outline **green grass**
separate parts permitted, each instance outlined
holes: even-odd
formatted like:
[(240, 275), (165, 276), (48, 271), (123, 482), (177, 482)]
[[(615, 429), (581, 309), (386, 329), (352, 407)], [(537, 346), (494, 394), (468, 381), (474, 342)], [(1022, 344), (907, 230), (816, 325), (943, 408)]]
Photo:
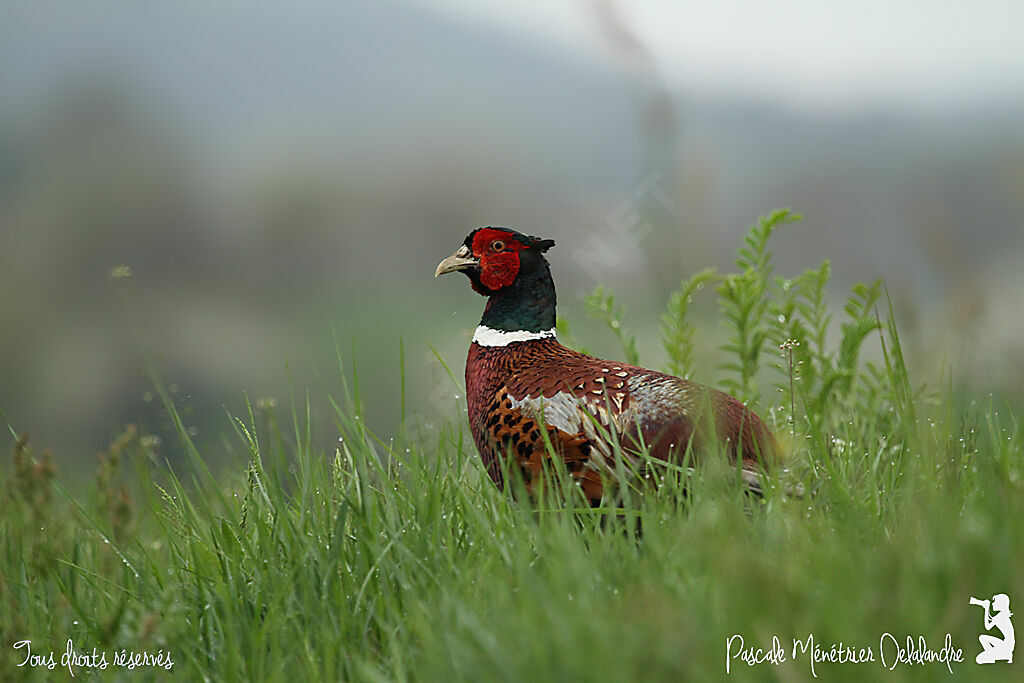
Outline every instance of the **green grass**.
[[(957, 407), (947, 395), (923, 392), (908, 377), (895, 324), (879, 284), (855, 287), (837, 327), (824, 304), (828, 264), (789, 280), (773, 277), (767, 244), (771, 231), (794, 217), (781, 211), (752, 228), (732, 274), (701, 273), (681, 285), (665, 316), (664, 341), (674, 373), (693, 374), (693, 322), (687, 318), (688, 301), (706, 282), (717, 299), (728, 332), (719, 379), (762, 411), (791, 451), (789, 471), (809, 491), (803, 499), (787, 498), (777, 485), (761, 501), (745, 495), (728, 468), (705, 466), (686, 485), (628, 494), (597, 511), (578, 505), (573, 493), (557, 490), (540, 501), (516, 502), (489, 483), (463, 424), (442, 425), (428, 442), (376, 437), (365, 428), (358, 396), (344, 389), (332, 405), (340, 442), (328, 449), (311, 442), (310, 397), (294, 399), (282, 418), (267, 404), (231, 420), (237, 466), (214, 476), (178, 421), (178, 434), (190, 467), (176, 473), (154, 457), (151, 440), (129, 428), (102, 459), (88, 493), (73, 496), (57, 483), (52, 463), (19, 440), (0, 472), (0, 680), (70, 678), (59, 662), (68, 638), (82, 651), (170, 653), (177, 680), (715, 680), (725, 676), (726, 642), (733, 633), (764, 649), (777, 634), (789, 662), (749, 667), (735, 658), (731, 675), (740, 679), (810, 680), (809, 654), (791, 658), (793, 638), (872, 649), (877, 660), (882, 633), (923, 638), (937, 651), (948, 632), (965, 661), (952, 667), (956, 679), (1019, 680), (1023, 649), (1014, 664), (975, 665), (983, 612), (967, 600), (1004, 592), (1024, 615), (1024, 430), (1017, 416), (986, 402)], [(901, 665), (891, 673), (876, 663), (814, 665), (822, 680), (950, 680), (944, 664)], [(603, 317), (630, 353), (637, 353), (610, 292), (598, 292), (590, 312)], [(55, 651), (56, 671), (18, 666), (26, 654), (13, 644), (29, 638), (36, 654)], [(97, 676), (138, 680), (168, 677), (162, 669), (110, 667)]]

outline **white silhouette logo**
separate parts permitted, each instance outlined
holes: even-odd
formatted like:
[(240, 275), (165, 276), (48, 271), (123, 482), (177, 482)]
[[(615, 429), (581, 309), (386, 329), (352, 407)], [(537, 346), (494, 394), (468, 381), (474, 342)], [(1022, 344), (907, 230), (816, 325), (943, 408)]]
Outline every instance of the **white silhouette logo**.
[[(986, 664), (1002, 661), (1012, 663), (1015, 644), (1014, 628), (1011, 622), (1012, 614), (1009, 609), (1009, 597), (1005, 594), (995, 594), (991, 600), (980, 600), (971, 596), (969, 604), (983, 607), (985, 611), (984, 618), (984, 625), (986, 630), (991, 630), (994, 626), (1001, 632), (1002, 638), (986, 634), (979, 635), (979, 641), (983, 649), (976, 657), (977, 664)], [(990, 605), (996, 612), (993, 617), (990, 613)]]

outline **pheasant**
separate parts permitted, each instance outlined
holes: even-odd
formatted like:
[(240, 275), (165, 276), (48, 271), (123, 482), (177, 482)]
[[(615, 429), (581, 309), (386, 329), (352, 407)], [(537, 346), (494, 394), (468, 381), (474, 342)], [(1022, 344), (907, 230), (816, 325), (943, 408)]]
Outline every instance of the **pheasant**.
[(519, 467), (529, 493), (544, 476), (545, 459), (556, 453), (592, 505), (597, 505), (606, 492), (604, 482), (616, 471), (615, 448), (617, 440), (621, 457), (638, 466), (638, 452), (645, 447), (653, 458), (679, 463), (690, 446), (695, 454), (707, 449), (711, 439), (717, 439), (734, 464), (739, 457), (742, 476), (750, 488), (759, 491), (759, 464), (775, 459), (776, 441), (762, 420), (731, 395), (690, 381), (626, 363), (603, 360), (566, 348), (555, 339), (556, 292), (545, 253), (555, 241), (528, 236), (507, 228), (485, 227), (471, 231), (461, 247), (437, 266), (434, 277), (457, 270), (467, 275), (473, 290), (489, 298), (470, 345), (465, 370), (466, 394), (470, 430), (489, 476), (501, 488), (504, 472)]

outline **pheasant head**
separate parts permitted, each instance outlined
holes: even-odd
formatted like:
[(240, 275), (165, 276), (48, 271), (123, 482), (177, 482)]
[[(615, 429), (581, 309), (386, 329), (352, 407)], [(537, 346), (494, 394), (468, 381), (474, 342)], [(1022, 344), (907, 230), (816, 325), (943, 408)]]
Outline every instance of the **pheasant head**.
[(460, 248), (437, 266), (435, 277), (445, 273), (460, 271), (467, 275), (474, 290), (489, 298), (481, 323), (481, 328), (504, 333), (546, 333), (554, 329), (556, 299), (555, 290), (548, 263), (543, 254), (554, 245), (554, 241), (526, 235), (507, 228), (481, 227), (470, 233)]

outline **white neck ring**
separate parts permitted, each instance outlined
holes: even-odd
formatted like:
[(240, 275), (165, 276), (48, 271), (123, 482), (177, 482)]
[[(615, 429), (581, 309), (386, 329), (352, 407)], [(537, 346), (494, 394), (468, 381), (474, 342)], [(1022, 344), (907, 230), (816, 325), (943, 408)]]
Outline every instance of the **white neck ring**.
[(480, 346), (491, 347), (497, 347), (506, 346), (512, 343), (537, 340), (555, 337), (555, 329), (537, 332), (521, 330), (517, 331), (507, 331), (497, 330), (481, 325), (475, 331), (472, 341)]

